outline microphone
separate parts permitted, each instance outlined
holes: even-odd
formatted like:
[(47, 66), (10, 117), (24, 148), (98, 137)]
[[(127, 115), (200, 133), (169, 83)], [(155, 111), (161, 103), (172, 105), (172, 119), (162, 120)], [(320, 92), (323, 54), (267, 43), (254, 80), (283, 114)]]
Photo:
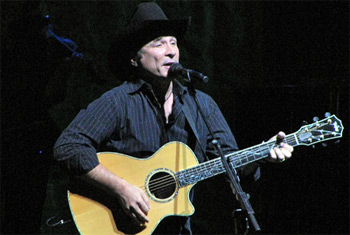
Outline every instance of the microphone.
[(193, 81), (197, 81), (205, 83), (207, 83), (209, 80), (208, 76), (206, 76), (203, 74), (199, 72), (183, 67), (181, 64), (177, 63), (173, 63), (169, 69), (168, 74), (168, 76), (180, 75), (183, 76), (185, 81), (189, 82)]

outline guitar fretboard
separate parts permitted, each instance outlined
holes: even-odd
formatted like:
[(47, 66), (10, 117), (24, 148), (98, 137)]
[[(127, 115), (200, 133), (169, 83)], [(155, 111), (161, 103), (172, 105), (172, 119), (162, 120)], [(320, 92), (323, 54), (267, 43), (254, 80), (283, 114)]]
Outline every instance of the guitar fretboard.
[[(176, 173), (176, 174), (180, 188), (209, 178), (225, 172), (226, 171), (223, 165), (221, 157), (208, 161), (200, 164), (196, 166)], [(268, 157), (270, 150), (276, 147), (276, 141), (272, 140), (249, 148), (228, 154), (225, 157), (231, 165), (235, 168), (237, 168), (262, 159)], [(282, 141), (292, 146), (296, 146), (300, 144), (295, 133), (288, 135)]]

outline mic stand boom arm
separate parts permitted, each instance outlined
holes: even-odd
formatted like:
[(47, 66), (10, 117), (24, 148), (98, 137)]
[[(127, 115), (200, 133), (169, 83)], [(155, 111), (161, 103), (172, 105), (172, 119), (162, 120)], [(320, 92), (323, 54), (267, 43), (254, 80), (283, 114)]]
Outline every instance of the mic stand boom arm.
[[(243, 192), (243, 190), (239, 182), (239, 178), (237, 172), (231, 163), (229, 165), (223, 153), (220, 145), (216, 139), (214, 134), (206, 119), (200, 106), (196, 98), (196, 93), (192, 82), (190, 82), (188, 88), (189, 86), (190, 95), (192, 96), (201, 115), (213, 139), (212, 142), (221, 158), (224, 167), (232, 185), (233, 185), (237, 200), (238, 200), (243, 211), (245, 211), (249, 218), (251, 223), (256, 231), (261, 231), (260, 227), (254, 215), (254, 211), (249, 201), (249, 197), (247, 193)], [(189, 78), (187, 79), (190, 81), (192, 80)]]

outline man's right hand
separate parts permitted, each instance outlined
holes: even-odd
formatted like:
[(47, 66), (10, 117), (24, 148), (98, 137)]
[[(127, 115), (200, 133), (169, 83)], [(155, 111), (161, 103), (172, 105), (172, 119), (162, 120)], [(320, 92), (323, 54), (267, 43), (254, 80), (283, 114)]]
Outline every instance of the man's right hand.
[(101, 186), (110, 192), (116, 195), (126, 213), (132, 217), (137, 223), (142, 224), (150, 221), (147, 216), (149, 209), (150, 211), (150, 206), (148, 198), (143, 190), (129, 183), (123, 179), (114, 174), (102, 165), (100, 164), (86, 174), (86, 178)]
[(120, 180), (124, 181), (121, 186), (118, 190), (117, 194), (119, 195), (120, 202), (122, 206), (125, 210), (134, 220), (140, 224), (144, 224), (145, 222), (149, 222), (149, 220), (147, 216), (148, 212), (150, 209), (148, 198), (143, 190), (133, 185), (122, 179)]

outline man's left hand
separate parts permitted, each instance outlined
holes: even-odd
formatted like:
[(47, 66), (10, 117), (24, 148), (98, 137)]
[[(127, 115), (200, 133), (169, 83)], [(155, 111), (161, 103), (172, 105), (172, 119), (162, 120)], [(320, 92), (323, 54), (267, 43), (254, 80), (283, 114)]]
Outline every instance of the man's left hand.
[(283, 140), (285, 137), (286, 136), (284, 132), (280, 131), (277, 135), (271, 138), (270, 140), (276, 140), (277, 146), (270, 150), (270, 155), (268, 159), (266, 159), (270, 162), (274, 162), (277, 163), (282, 162), (290, 158), (292, 155), (293, 150), (294, 150), (292, 146), (284, 142), (283, 141)]

